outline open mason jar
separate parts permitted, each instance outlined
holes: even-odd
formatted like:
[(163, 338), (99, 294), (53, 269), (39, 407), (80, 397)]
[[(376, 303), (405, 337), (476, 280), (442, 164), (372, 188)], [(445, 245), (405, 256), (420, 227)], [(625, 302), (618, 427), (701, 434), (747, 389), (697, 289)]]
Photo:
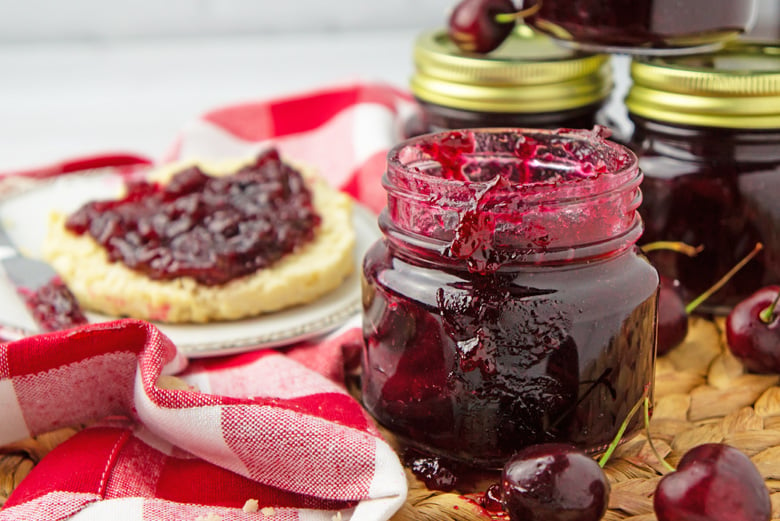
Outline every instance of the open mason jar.
[(752, 28), (755, 22), (757, 6), (755, 0), (526, 0), (525, 4), (538, 5), (538, 12), (526, 20), (530, 25), (566, 44), (582, 49), (602, 52), (663, 55), (710, 51)]
[[(652, 387), (655, 350), (658, 274), (635, 245), (643, 230), (639, 214), (641, 173), (633, 152), (602, 137), (598, 131), (561, 131), (506, 129), (473, 129), (425, 135), (405, 141), (390, 151), (384, 181), (388, 202), (378, 221), (384, 235), (366, 254), (363, 267), (364, 337), (362, 396), (365, 407), (404, 444), (437, 456), (488, 468), (500, 467), (520, 447), (539, 442), (568, 441), (590, 451), (601, 451), (611, 441), (632, 407)], [(628, 424), (628, 436), (640, 428), (643, 423), (637, 416)]]

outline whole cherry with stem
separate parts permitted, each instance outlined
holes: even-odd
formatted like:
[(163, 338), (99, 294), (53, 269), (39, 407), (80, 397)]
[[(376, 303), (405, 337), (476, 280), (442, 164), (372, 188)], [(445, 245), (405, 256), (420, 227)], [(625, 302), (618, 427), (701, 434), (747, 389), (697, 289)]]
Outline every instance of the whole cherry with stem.
[(654, 455), (669, 472), (658, 483), (653, 499), (653, 506), (658, 521), (769, 521), (771, 517), (771, 503), (769, 491), (758, 469), (746, 455), (732, 446), (721, 443), (707, 443), (696, 446), (686, 452), (675, 469), (659, 454), (653, 442), (650, 429), (649, 397), (644, 398), (644, 422), (647, 440)]
[(658, 521), (769, 521), (771, 517), (771, 504), (770, 495), (765, 483), (757, 468), (746, 455), (734, 447), (720, 443), (706, 443), (693, 448), (684, 454), (676, 470), (664, 476), (657, 485), (653, 501), (654, 510)]
[(780, 373), (780, 309), (778, 309), (778, 300), (780, 300), (780, 286), (775, 285), (762, 288), (757, 291), (734, 307), (726, 318), (726, 333), (728, 346), (732, 354), (741, 361), (748, 370), (757, 373)]
[(524, 10), (517, 10), (512, 0), (462, 0), (453, 8), (448, 21), (448, 34), (457, 47), (465, 52), (482, 54), (491, 52), (500, 46), (513, 31), (517, 20), (535, 13), (539, 8), (538, 4)]
[[(687, 335), (689, 326), (688, 321), (688, 313), (681, 291), (679, 281), (660, 274), (659, 279), (658, 313), (657, 355), (661, 356), (683, 342)], [(702, 246), (695, 247), (679, 241), (657, 241), (646, 244), (641, 247), (644, 253), (659, 250), (670, 250), (693, 258), (702, 250)]]
[[(631, 420), (643, 403), (647, 402), (647, 388), (642, 397), (629, 412), (611, 443), (598, 462), (579, 448), (567, 443), (545, 443), (532, 445), (520, 450), (505, 464), (500, 485), (500, 503), (509, 515), (511, 521), (599, 521), (606, 512), (611, 486), (602, 469), (622, 439)], [(486, 499), (485, 507), (495, 511), (495, 501)], [(491, 487), (486, 494), (494, 497), (496, 493), (495, 487)]]
[(677, 282), (667, 277), (660, 276), (658, 319), (657, 354), (660, 356), (665, 354), (678, 345), (684, 340), (688, 332), (688, 317), (704, 302), (724, 285), (764, 248), (761, 243), (757, 243), (753, 250), (741, 260), (709, 288), (703, 293), (687, 304), (685, 304), (678, 289)]

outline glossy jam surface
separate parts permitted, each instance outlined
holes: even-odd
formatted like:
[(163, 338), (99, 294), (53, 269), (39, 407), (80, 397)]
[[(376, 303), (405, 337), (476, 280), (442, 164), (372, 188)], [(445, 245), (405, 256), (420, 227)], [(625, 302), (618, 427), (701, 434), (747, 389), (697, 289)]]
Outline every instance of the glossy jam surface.
[(187, 276), (204, 285), (219, 285), (269, 266), (312, 238), (320, 219), (313, 206), (312, 197), (300, 173), (282, 161), (274, 149), (259, 156), (256, 161), (227, 176), (208, 176), (195, 166), (178, 173), (164, 186), (144, 181), (130, 184), (126, 196), (119, 200), (90, 202), (68, 217), (66, 227), (77, 234), (88, 233), (106, 249), (112, 262), (119, 262), (156, 280), (166, 280)]
[(645, 176), (642, 184), (643, 202), (639, 209), (646, 226), (642, 243), (662, 240), (681, 241), (704, 248), (693, 258), (669, 251), (650, 252), (649, 257), (660, 273), (671, 278), (680, 280), (686, 302), (700, 295), (741, 259), (751, 251), (757, 242), (763, 242), (763, 251), (702, 305), (705, 310), (726, 310), (762, 286), (780, 283), (780, 207), (777, 202), (780, 191), (780, 132), (699, 128), (665, 125), (634, 117), (636, 128), (631, 147), (638, 153)]
[[(654, 355), (657, 273), (633, 246), (642, 228), (635, 213), (640, 176), (632, 163), (632, 156), (614, 144), (594, 147), (590, 142), (607, 143), (596, 133), (492, 132), (454, 132), (423, 138), (391, 155), (386, 181), (389, 206), (379, 219), (386, 239), (375, 244), (364, 257), (364, 312), (363, 401), (369, 412), (407, 444), (431, 454), (475, 465), (498, 468), (517, 448), (543, 441), (569, 441), (589, 450), (600, 450), (612, 439), (628, 411), (652, 381)], [(637, 419), (629, 427), (629, 435), (642, 425)]]
[(89, 323), (75, 297), (68, 288), (58, 277), (34, 291), (25, 289), (20, 291), (27, 307), (37, 324), (45, 331), (55, 331), (68, 329)]
[[(476, 464), (498, 465), (521, 446), (548, 441), (569, 441), (589, 450), (599, 450), (612, 439), (632, 404), (637, 401), (652, 378), (656, 279), (648, 263), (632, 253), (583, 268), (566, 267), (481, 275), (465, 271), (449, 273), (432, 267), (425, 268), (397, 258), (385, 244), (378, 244), (367, 254), (365, 267), (370, 298), (365, 309), (364, 334), (366, 338), (363, 391), (363, 402), (382, 424), (420, 448)], [(642, 426), (638, 420), (631, 423), (629, 434)]]
[(692, 46), (715, 42), (726, 35), (743, 32), (751, 27), (755, 1), (751, 0), (615, 0), (535, 0), (542, 5), (538, 13), (530, 19), (531, 25), (561, 39), (601, 47), (653, 48), (657, 49)]

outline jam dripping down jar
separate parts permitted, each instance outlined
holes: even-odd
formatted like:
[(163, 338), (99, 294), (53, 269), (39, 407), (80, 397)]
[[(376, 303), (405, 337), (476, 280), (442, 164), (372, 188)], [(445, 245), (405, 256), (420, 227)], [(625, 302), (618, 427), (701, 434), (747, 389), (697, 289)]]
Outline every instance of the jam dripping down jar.
[[(384, 236), (369, 249), (363, 262), (363, 313), (362, 400), (367, 410), (407, 448), (480, 468), (498, 468), (522, 446), (545, 441), (567, 441), (593, 452), (603, 451), (644, 391), (652, 392), (655, 351), (658, 274), (635, 245), (643, 230), (637, 210), (641, 200), (639, 186), (642, 175), (632, 151), (605, 139), (599, 131), (564, 131), (509, 129), (473, 129), (429, 134), (404, 141), (389, 152), (384, 182), (388, 203), (378, 219)], [(637, 416), (628, 425), (627, 436), (639, 430), (643, 422)]]
[(534, 28), (553, 37), (565, 46), (592, 51), (641, 55), (671, 55), (711, 51), (751, 29), (755, 23), (757, 8), (757, 0), (525, 0), (524, 7), (538, 6), (538, 11), (526, 20)]
[(406, 126), (406, 136), (463, 128), (506, 127), (553, 129), (562, 128), (589, 129), (598, 123), (609, 126), (602, 109), (613, 87), (613, 75), (609, 56), (565, 49), (546, 36), (533, 31), (528, 26), (519, 26), (498, 49), (488, 54), (469, 54), (458, 49), (444, 30), (425, 32), (417, 38), (414, 48), (414, 73), (410, 81), (410, 89), (419, 104), (420, 111)]
[(728, 44), (724, 49), (708, 54), (634, 60), (631, 66), (632, 85), (626, 98), (626, 106), (635, 130), (628, 144), (639, 157), (639, 164), (645, 175), (642, 185), (644, 200), (639, 210), (647, 227), (641, 241), (680, 241), (703, 248), (694, 258), (671, 251), (654, 251), (648, 255), (660, 273), (679, 281), (687, 299), (692, 299), (701, 294), (750, 252), (758, 242), (764, 243), (763, 251), (699, 308), (705, 312), (725, 313), (735, 304), (762, 286), (780, 283), (780, 88), (780, 45), (743, 42)]

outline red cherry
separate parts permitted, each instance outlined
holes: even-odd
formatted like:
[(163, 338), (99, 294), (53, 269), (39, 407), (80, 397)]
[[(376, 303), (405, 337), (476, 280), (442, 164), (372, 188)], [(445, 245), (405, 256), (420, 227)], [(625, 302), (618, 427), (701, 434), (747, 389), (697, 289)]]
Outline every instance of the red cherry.
[(456, 5), (450, 16), (448, 26), (450, 39), (463, 51), (477, 53), (487, 53), (495, 49), (509, 36), (515, 25), (514, 19), (508, 22), (496, 20), (496, 15), (516, 12), (512, 0), (463, 0)]
[(687, 335), (689, 326), (688, 314), (680, 289), (679, 281), (660, 275), (660, 281), (658, 301), (658, 318), (657, 351), (658, 356), (664, 355), (672, 349), (683, 342)]
[(724, 444), (713, 443), (700, 445), (687, 452), (680, 461), (677, 470), (664, 476), (657, 486), (654, 498), (654, 508), (658, 521), (769, 521), (771, 516), (771, 505), (769, 492), (759, 472), (749, 458), (737, 449)]
[(501, 497), (511, 521), (599, 521), (606, 511), (610, 489), (609, 482), (598, 463), (582, 451), (571, 445), (560, 443), (546, 443), (526, 447), (513, 456), (506, 464), (503, 471)]
[(763, 245), (759, 242), (751, 252), (742, 259), (725, 274), (714, 284), (703, 293), (686, 305), (683, 301), (682, 297), (677, 288), (678, 282), (662, 275), (659, 277), (660, 281), (658, 301), (658, 316), (657, 355), (663, 355), (681, 343), (687, 335), (688, 329), (688, 316), (709, 297), (724, 285), (755, 256), (763, 249)]
[(780, 286), (770, 286), (758, 290), (746, 299), (737, 304), (728, 315), (726, 323), (726, 334), (730, 350), (742, 363), (748, 370), (758, 373), (780, 373), (780, 312), (777, 308), (777, 302), (780, 297)]

